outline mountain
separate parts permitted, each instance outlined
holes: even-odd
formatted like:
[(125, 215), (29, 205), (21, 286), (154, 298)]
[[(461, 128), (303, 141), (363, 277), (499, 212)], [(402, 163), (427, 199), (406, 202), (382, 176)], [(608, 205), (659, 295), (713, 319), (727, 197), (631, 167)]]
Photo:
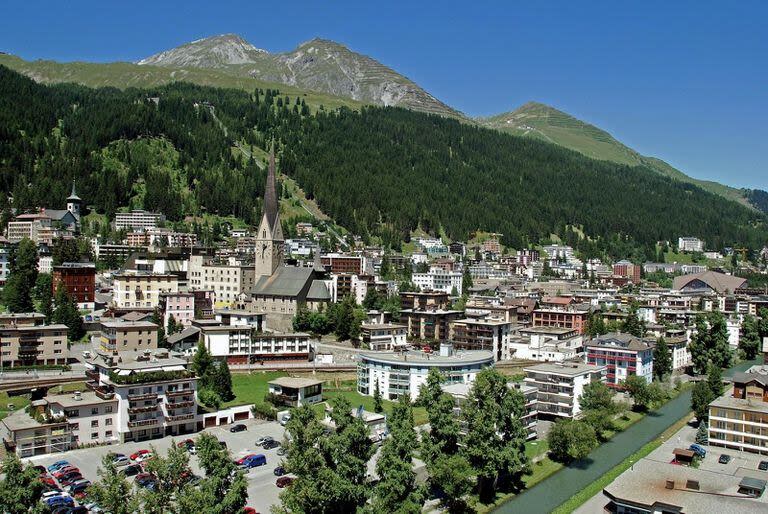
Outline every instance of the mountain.
[(279, 83), (348, 98), (364, 103), (387, 106), (398, 106), (429, 113), (462, 118), (462, 114), (443, 103), (410, 80), (372, 58), (352, 51), (339, 43), (322, 39), (314, 39), (299, 45), (294, 51), (272, 54), (256, 48), (237, 35), (227, 34), (194, 41), (140, 60), (137, 64), (182, 68), (210, 68), (221, 69), (236, 76), (248, 76), (268, 82)]
[[(588, 256), (609, 256), (639, 261), (656, 257), (656, 241), (694, 233), (714, 248), (729, 246), (759, 248), (765, 242), (767, 217), (688, 183), (673, 180), (645, 168), (595, 160), (556, 145), (406, 109), (369, 106), (332, 111), (304, 109), (300, 98), (288, 98), (271, 90), (242, 90), (206, 87), (178, 82), (148, 89), (87, 88), (74, 84), (42, 85), (0, 65), (0, 195), (2, 212), (26, 212), (37, 206), (61, 204), (76, 179), (79, 193), (100, 220), (83, 224), (89, 236), (109, 229), (104, 222), (121, 208), (161, 209), (173, 225), (196, 230), (206, 242), (221, 232), (215, 221), (233, 216), (252, 224), (258, 222), (265, 172), (257, 163), (273, 139), (278, 149), (281, 177), (289, 177), (308, 201), (368, 243), (380, 243), (397, 248), (417, 229), (463, 241), (478, 230), (498, 232), (506, 246), (519, 248), (545, 240), (553, 233)], [(284, 219), (286, 233), (308, 212), (297, 204), (294, 217)]]
[(606, 160), (632, 166), (643, 166), (672, 179), (696, 185), (706, 190), (745, 205), (757, 206), (749, 199), (746, 191), (734, 188), (715, 182), (696, 179), (685, 174), (662, 160), (652, 157), (644, 156), (620, 142), (607, 132), (550, 106), (536, 102), (529, 102), (513, 111), (477, 120), (481, 125), (517, 135), (531, 137), (560, 145), (596, 159)]
[(140, 65), (153, 65), (177, 67), (187, 67), (216, 68), (224, 66), (255, 62), (261, 56), (267, 54), (266, 51), (255, 47), (236, 34), (224, 34), (194, 41), (166, 51), (148, 57), (137, 62)]

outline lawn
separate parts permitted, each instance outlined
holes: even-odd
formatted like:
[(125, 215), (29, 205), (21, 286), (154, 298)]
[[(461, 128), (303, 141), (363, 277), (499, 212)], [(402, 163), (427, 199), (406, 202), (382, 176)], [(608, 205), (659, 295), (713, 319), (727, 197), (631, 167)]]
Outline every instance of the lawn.
[[(29, 398), (26, 396), (17, 396), (9, 397), (6, 391), (0, 391), (0, 419), (4, 418), (14, 411), (22, 410), (28, 406), (30, 402)], [(8, 408), (9, 404), (13, 405), (13, 409)]]
[(236, 398), (223, 404), (221, 408), (249, 404), (264, 403), (264, 398), (268, 390), (268, 381), (287, 375), (283, 372), (269, 371), (271, 372), (253, 372), (249, 374), (232, 373), (232, 378), (233, 392)]
[[(340, 396), (346, 397), (353, 407), (359, 407), (361, 404), (365, 410), (372, 412), (374, 411), (374, 402), (373, 397), (361, 394), (356, 391), (354, 382), (342, 382), (339, 388), (332, 388), (328, 390), (324, 390), (324, 398), (327, 400)], [(427, 423), (427, 415), (425, 407), (413, 407), (414, 421), (416, 425)], [(395, 402), (386, 400), (382, 400), (382, 405), (384, 410), (384, 414), (389, 414)], [(324, 408), (321, 404), (317, 409), (321, 410)]]

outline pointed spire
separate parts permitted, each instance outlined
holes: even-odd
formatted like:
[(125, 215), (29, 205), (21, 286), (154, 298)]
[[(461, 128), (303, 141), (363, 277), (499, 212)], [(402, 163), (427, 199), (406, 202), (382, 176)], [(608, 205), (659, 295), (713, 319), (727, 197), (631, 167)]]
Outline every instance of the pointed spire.
[(75, 185), (75, 179), (73, 179), (72, 184), (72, 188), (71, 193), (67, 200), (81, 200), (79, 196), (77, 195)]
[(321, 248), (319, 244), (317, 244), (314, 250), (314, 257), (313, 268), (317, 271), (326, 272), (326, 268), (322, 265), (321, 254)]
[(276, 191), (275, 178), (275, 168), (274, 141), (273, 139), (270, 151), (268, 171), (265, 188), (264, 203), (264, 214), (267, 218), (270, 227), (274, 229), (275, 221), (277, 218), (279, 208)]

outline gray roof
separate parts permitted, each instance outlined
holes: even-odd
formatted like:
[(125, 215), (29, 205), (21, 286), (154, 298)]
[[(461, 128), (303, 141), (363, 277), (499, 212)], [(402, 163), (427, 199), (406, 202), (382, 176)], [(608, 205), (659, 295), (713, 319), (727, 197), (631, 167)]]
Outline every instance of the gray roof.
[(396, 352), (368, 352), (359, 354), (361, 359), (376, 362), (383, 362), (400, 365), (412, 365), (418, 367), (423, 367), (431, 365), (438, 366), (460, 366), (472, 364), (484, 364), (491, 365), (493, 362), (493, 354), (491, 351), (479, 350), (457, 352), (449, 356), (440, 356), (439, 353), (428, 354), (420, 351)]
[(309, 387), (321, 384), (323, 383), (323, 381), (314, 379), (307, 378), (289, 377), (279, 377), (268, 382), (268, 384), (272, 384), (277, 385), (281, 387), (292, 388), (296, 389)]
[(313, 281), (307, 294), (307, 299), (314, 300), (321, 300), (328, 301), (332, 298), (324, 281), (320, 280), (313, 280)]
[(173, 334), (167, 337), (168, 344), (172, 345), (178, 342), (194, 336), (198, 336), (200, 331), (198, 327), (191, 326), (184, 329), (180, 332)]
[(733, 292), (746, 284), (747, 280), (743, 278), (712, 271), (706, 271), (701, 273), (678, 276), (673, 279), (673, 289), (677, 290), (681, 290), (687, 287), (693, 282), (698, 280), (702, 282), (712, 289), (718, 292), (723, 293), (727, 291)]
[(252, 290), (254, 295), (279, 296), (300, 297), (303, 291), (308, 291), (312, 281), (314, 272), (313, 269), (304, 267), (280, 267), (270, 276), (263, 276), (258, 279)]
[(586, 343), (585, 346), (589, 347), (606, 348), (615, 348), (624, 350), (639, 351), (649, 350), (652, 346), (647, 342), (640, 339), (630, 334), (614, 332), (602, 335)]
[(566, 361), (561, 363), (543, 363), (524, 368), (524, 371), (529, 371), (567, 376), (576, 376), (588, 373), (598, 372), (605, 369), (605, 366), (601, 366), (589, 365), (582, 362), (570, 361)]

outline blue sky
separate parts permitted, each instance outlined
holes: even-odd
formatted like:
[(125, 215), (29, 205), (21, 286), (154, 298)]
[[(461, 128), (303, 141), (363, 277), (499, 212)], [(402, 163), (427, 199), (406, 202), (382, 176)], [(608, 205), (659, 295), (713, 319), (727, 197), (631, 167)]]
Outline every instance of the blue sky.
[(401, 72), (450, 105), (470, 115), (488, 115), (513, 109), (530, 99), (547, 103), (612, 132), (615, 137), (642, 153), (660, 157), (694, 177), (719, 181), (735, 186), (768, 189), (768, 174), (765, 157), (768, 111), (768, 2), (749, 1), (716, 3), (704, 1), (582, 2), (401, 2), (331, 1), (231, 2), (148, 2), (137, 0), (130, 2), (4, 2), (0, 25), (0, 50), (30, 59), (103, 61), (134, 60), (194, 39), (226, 32), (238, 33), (255, 45), (273, 52), (286, 51), (315, 36), (336, 40)]

